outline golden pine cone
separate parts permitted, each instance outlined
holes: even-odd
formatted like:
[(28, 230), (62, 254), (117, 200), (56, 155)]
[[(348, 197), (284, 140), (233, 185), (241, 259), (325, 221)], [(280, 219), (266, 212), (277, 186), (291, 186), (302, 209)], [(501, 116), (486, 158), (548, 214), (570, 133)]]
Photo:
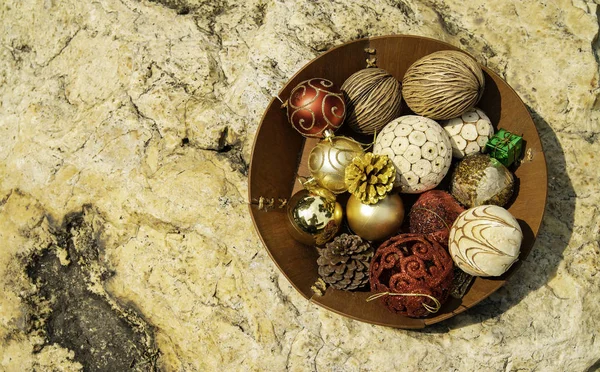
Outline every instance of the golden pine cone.
[(349, 192), (359, 198), (363, 204), (374, 204), (385, 197), (392, 189), (396, 174), (396, 170), (390, 158), (386, 155), (376, 155), (372, 153), (366, 153), (354, 158), (351, 164), (348, 165), (345, 170), (345, 180)]

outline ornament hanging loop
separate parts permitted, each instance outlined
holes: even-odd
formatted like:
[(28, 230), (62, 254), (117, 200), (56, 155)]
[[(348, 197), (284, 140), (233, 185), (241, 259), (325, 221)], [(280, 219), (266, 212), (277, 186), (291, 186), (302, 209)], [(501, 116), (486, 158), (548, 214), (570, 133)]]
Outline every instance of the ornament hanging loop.
[(426, 297), (430, 299), (434, 302), (435, 306), (430, 305), (422, 302), (422, 306), (430, 313), (435, 313), (439, 311), (441, 307), (439, 300), (432, 296), (426, 294), (412, 293), (405, 293), (383, 292), (379, 292), (368, 297), (365, 301), (369, 302), (382, 297), (387, 296), (395, 296), (418, 297)]
[(430, 209), (422, 207), (413, 207), (412, 210), (415, 211), (420, 211), (418, 210), (426, 211), (432, 214), (443, 223), (447, 230), (450, 231), (451, 228), (450, 227), (444, 219), (438, 214), (434, 211)]
[(361, 142), (361, 145), (366, 146), (364, 149), (366, 151), (373, 147), (376, 142), (377, 135), (377, 131), (374, 131), (373, 136), (373, 141), (371, 143), (367, 144), (362, 144)]
[(333, 147), (333, 140), (335, 137), (335, 136), (334, 132), (330, 129), (326, 129), (324, 132), (324, 139), (327, 140)]
[(329, 202), (336, 202), (336, 196), (330, 191), (318, 185), (317, 180), (313, 177), (298, 176), (298, 180), (305, 189), (311, 193), (322, 197)]
[(377, 132), (374, 132), (373, 137), (373, 141), (370, 143), (363, 143), (358, 141), (353, 138), (345, 137), (343, 136), (339, 137), (335, 135), (333, 131), (329, 130), (326, 130), (324, 136), (324, 140), (327, 140), (334, 147), (336, 146), (334, 145), (333, 140), (337, 138), (345, 138), (345, 139), (353, 142), (358, 144), (363, 147), (363, 151), (368, 151), (375, 144)]

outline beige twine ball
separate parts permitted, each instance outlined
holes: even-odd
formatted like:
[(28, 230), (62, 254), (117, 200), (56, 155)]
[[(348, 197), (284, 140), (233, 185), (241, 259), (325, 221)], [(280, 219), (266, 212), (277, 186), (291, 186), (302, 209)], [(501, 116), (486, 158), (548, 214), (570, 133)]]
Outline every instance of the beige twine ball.
[(464, 53), (456, 51), (439, 51), (428, 55), (418, 60), (409, 67), (402, 81), (402, 93), (407, 104), (414, 113), (436, 120), (444, 120), (458, 117), (476, 105), (484, 91), (485, 81), (482, 70), (476, 61)]
[(356, 132), (362, 134), (372, 134), (381, 130), (387, 123), (400, 116), (402, 95), (400, 82), (385, 70), (378, 68), (367, 68), (358, 71), (352, 75), (345, 81), (341, 87), (346, 103), (346, 121), (351, 128)]

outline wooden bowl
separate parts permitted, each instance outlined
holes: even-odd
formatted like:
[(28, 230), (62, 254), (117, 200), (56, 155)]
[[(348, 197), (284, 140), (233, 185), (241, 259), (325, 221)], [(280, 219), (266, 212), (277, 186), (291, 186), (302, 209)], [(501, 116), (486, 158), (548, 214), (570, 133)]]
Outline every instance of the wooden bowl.
[[(417, 319), (401, 316), (390, 312), (378, 301), (366, 302), (370, 291), (348, 292), (328, 288), (323, 296), (315, 296), (310, 289), (319, 277), (316, 264), (318, 253), (314, 247), (302, 245), (291, 238), (285, 226), (285, 209), (259, 210), (256, 205), (250, 204), (250, 212), (259, 235), (275, 263), (296, 289), (309, 300), (327, 309), (354, 319), (374, 324), (400, 328), (415, 329), (447, 319), (472, 307), (500, 288), (519, 267), (519, 262), (525, 259), (533, 246), (544, 213), (547, 191), (547, 175), (546, 164), (538, 134), (529, 112), (514, 90), (495, 73), (483, 67), (486, 83), (485, 91), (478, 106), (487, 113), (497, 129), (502, 127), (523, 137), (525, 158), (514, 172), (518, 182), (517, 195), (508, 209), (519, 221), (524, 234), (519, 261), (504, 276), (493, 278), (476, 278), (463, 299), (449, 299), (438, 312), (425, 318)], [(272, 198), (287, 198), (301, 188), (296, 180), (296, 175), (309, 175), (306, 163), (307, 155), (318, 140), (304, 138), (290, 125), (278, 99), (273, 99), (264, 114), (255, 139), (249, 176), (249, 199), (256, 201), (261, 197)], [(285, 101), (294, 87), (302, 81), (315, 77), (328, 78), (339, 87), (350, 75), (366, 66), (365, 60), (371, 56), (364, 49), (371, 48), (376, 50), (377, 66), (386, 70), (400, 81), (408, 67), (416, 60), (430, 53), (441, 50), (458, 50), (454, 46), (430, 38), (396, 35), (357, 40), (335, 48), (314, 59), (292, 77), (278, 95)], [(409, 114), (408, 110), (404, 104), (403, 114)]]

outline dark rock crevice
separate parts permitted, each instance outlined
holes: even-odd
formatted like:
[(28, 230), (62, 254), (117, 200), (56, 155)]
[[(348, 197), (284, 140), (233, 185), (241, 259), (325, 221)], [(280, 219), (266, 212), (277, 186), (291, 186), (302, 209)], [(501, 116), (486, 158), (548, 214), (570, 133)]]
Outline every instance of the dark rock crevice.
[(190, 13), (194, 8), (192, 4), (185, 0), (149, 0), (152, 2), (160, 4), (166, 7), (174, 10), (180, 15), (186, 15)]
[(415, 21), (415, 12), (410, 5), (406, 2), (402, 0), (391, 0), (389, 4), (400, 10), (403, 15), (407, 18), (407, 20)]
[[(599, 28), (591, 44), (591, 49), (597, 64), (598, 72), (600, 75), (600, 4), (596, 9), (596, 19)], [(595, 102), (594, 100), (593, 109), (596, 110), (600, 110), (600, 93), (596, 93)], [(600, 90), (600, 84), (597, 80), (595, 86), (592, 87)]]
[(28, 259), (26, 270), (28, 276), (38, 289), (24, 301), (29, 305), (28, 332), (40, 335), (45, 339), (45, 343), (37, 346), (37, 352), (47, 345), (57, 344), (74, 352), (74, 360), (82, 364), (85, 371), (158, 371), (157, 360), (159, 352), (154, 343), (152, 327), (132, 305), (124, 306), (104, 291), (102, 284), (115, 274), (102, 263), (103, 248), (100, 236), (102, 225), (92, 208), (88, 206), (83, 211), (66, 216), (63, 225), (54, 231), (56, 244), (42, 250)]
[(226, 159), (230, 165), (233, 170), (241, 173), (242, 175), (247, 176), (249, 169), (249, 165), (247, 161), (243, 157), (241, 149), (237, 146), (226, 145), (218, 151), (218, 155)]

